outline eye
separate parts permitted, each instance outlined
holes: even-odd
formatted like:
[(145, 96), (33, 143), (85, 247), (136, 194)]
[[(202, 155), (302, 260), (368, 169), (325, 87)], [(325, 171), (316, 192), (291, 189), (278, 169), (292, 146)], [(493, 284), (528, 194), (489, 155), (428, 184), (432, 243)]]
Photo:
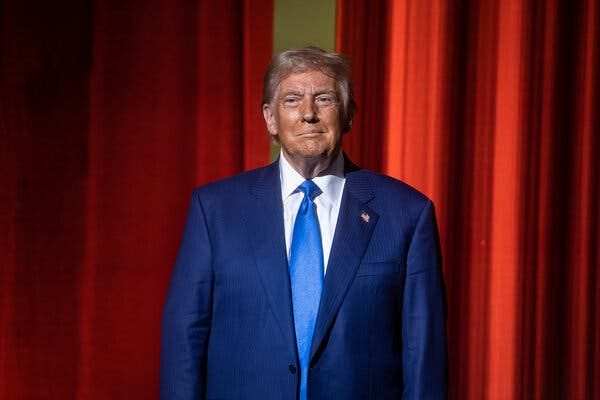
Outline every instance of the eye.
[(318, 96), (315, 100), (316, 104), (320, 106), (327, 106), (333, 104), (336, 100), (335, 96), (331, 95), (327, 94), (329, 95), (322, 95)]
[(289, 106), (291, 107), (296, 106), (298, 105), (300, 100), (296, 97), (286, 97), (283, 99), (283, 103), (285, 106)]

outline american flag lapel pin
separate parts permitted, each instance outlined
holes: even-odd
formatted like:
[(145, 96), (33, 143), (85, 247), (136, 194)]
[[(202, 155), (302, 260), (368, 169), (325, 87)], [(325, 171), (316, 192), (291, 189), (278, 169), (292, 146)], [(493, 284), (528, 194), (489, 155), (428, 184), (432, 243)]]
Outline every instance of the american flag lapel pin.
[(365, 211), (362, 211), (360, 216), (361, 218), (365, 223), (369, 223), (370, 217)]

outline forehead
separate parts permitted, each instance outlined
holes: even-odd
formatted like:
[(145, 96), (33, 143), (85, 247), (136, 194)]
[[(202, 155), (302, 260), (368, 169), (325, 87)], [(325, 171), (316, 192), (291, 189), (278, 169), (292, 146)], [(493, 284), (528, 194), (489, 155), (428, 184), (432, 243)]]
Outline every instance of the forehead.
[(279, 92), (283, 93), (287, 91), (299, 91), (303, 92), (310, 91), (310, 92), (317, 91), (335, 91), (335, 80), (331, 77), (318, 70), (307, 70), (309, 71), (294, 72), (289, 75), (280, 82), (279, 87)]

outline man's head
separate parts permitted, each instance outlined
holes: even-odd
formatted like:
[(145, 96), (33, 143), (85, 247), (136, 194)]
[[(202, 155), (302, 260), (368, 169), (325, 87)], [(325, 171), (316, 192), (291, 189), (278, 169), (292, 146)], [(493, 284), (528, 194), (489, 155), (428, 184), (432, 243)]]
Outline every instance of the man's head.
[(314, 47), (307, 48), (285, 51), (274, 58), (266, 73), (263, 92), (263, 113), (269, 134), (281, 144), (284, 156), (293, 167), (306, 178), (310, 179), (325, 170), (341, 150), (341, 136), (350, 130), (355, 108), (351, 82), (348, 75), (349, 63), (345, 57)]
[(285, 50), (274, 57), (266, 72), (263, 85), (262, 105), (271, 104), (275, 98), (279, 84), (291, 74), (313, 70), (319, 71), (333, 79), (335, 83), (336, 91), (339, 101), (339, 118), (343, 133), (348, 132), (352, 126), (352, 119), (356, 112), (356, 107), (352, 82), (349, 75), (350, 63), (348, 58), (339, 54), (326, 51), (318, 47), (310, 46), (305, 48)]

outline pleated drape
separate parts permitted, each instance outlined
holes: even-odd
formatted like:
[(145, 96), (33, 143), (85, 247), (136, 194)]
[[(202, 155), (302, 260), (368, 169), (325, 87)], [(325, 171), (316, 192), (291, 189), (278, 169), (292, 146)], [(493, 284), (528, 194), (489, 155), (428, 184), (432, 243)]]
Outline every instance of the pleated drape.
[[(271, 55), (273, 7), (272, 1), (112, 1), (37, 2), (28, 0), (1, 2), (0, 11), (0, 399), (144, 399), (157, 397), (160, 314), (192, 187), (269, 162), (269, 145), (260, 113), (262, 75)], [(439, 220), (447, 290), (451, 399), (600, 399), (600, 273), (599, 150), (599, 6), (597, 0), (447, 1), (338, 0), (337, 49), (352, 57), (359, 112), (345, 141), (346, 150), (357, 164), (404, 179), (434, 199)]]
[(1, 234), (0, 399), (149, 399), (158, 397), (158, 362), (161, 312), (192, 189), (200, 184), (269, 163), (269, 144), (260, 112), (262, 77), (272, 51), (273, 2), (232, 1), (116, 1), (41, 2), (4, 2), (0, 14), (2, 67), (1, 106)]
[(353, 56), (356, 78), (377, 77), (375, 82), (363, 79), (358, 85), (359, 110), (372, 121), (384, 121), (384, 125), (359, 123), (358, 141), (374, 139), (384, 144), (366, 155), (364, 146), (353, 146), (364, 165), (378, 159), (383, 171), (409, 182), (434, 199), (440, 221), (448, 299), (448, 329), (451, 372), (450, 387), (452, 399), (586, 399), (600, 397), (599, 376), (600, 365), (598, 276), (600, 235), (598, 152), (600, 148), (598, 114), (599, 74), (598, 5), (594, 0), (568, 1), (379, 1), (376, 8), (388, 10), (378, 17), (359, 0), (338, 1), (338, 49)]

